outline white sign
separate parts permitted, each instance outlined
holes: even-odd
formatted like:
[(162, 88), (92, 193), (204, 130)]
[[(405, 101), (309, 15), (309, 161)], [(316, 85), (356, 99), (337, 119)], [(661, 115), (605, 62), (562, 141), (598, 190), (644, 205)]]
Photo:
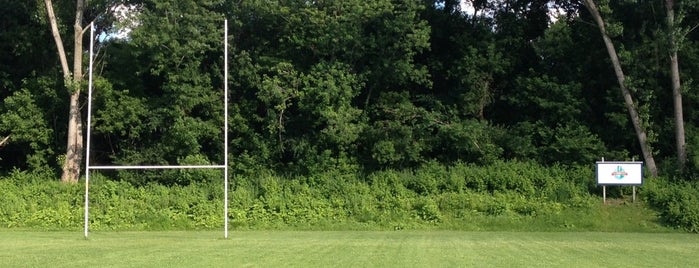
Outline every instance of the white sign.
[(643, 162), (609, 162), (605, 161), (603, 162), (596, 162), (597, 185), (643, 185)]

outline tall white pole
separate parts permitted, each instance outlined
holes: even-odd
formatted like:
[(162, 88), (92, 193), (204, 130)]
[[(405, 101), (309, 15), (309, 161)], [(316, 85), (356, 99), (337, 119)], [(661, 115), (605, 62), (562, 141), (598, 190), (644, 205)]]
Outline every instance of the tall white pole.
[(87, 138), (85, 166), (85, 183), (84, 226), (84, 235), (86, 239), (88, 236), (89, 214), (89, 192), (90, 156), (91, 116), (91, 102), (92, 98), (93, 76), (93, 62), (94, 40), (94, 23), (90, 23), (90, 36), (89, 63), (88, 96), (88, 104), (87, 127)]
[(228, 238), (228, 224), (229, 226), (228, 205), (229, 207), (228, 198), (229, 181), (228, 172), (229, 167), (228, 158), (228, 24), (227, 19), (224, 22), (224, 166), (224, 213), (224, 238)]

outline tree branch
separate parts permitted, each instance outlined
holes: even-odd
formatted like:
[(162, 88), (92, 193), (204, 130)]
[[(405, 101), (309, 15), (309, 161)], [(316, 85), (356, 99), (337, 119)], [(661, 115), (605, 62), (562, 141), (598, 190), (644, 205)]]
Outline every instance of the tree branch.
[(96, 21), (96, 19), (94, 19), (87, 24), (88, 25), (84, 27), (81, 32), (80, 35), (84, 35), (88, 29), (90, 29), (92, 25), (92, 23)]
[(56, 44), (59, 56), (60, 62), (63, 72), (64, 79), (67, 80), (70, 78), (71, 74), (70, 70), (68, 66), (68, 63), (65, 51), (58, 27), (57, 21), (51, 0), (44, 0), (47, 11), (53, 37)]
[(11, 135), (8, 135), (0, 141), (0, 148), (2, 147), (8, 142)]

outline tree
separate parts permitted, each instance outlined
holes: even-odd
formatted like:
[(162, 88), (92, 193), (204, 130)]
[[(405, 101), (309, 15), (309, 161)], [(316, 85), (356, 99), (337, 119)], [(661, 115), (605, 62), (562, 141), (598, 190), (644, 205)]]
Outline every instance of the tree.
[(675, 128), (675, 136), (677, 156), (678, 163), (680, 170), (684, 169), (687, 157), (684, 124), (682, 97), (680, 76), (678, 54), (678, 43), (676, 35), (675, 14), (674, 12), (675, 0), (665, 0), (666, 15), (667, 21), (667, 26), (669, 34), (669, 49), (670, 67), (672, 94), (674, 110)]
[(68, 183), (77, 183), (80, 173), (80, 166), (83, 156), (83, 143), (82, 122), (80, 110), (80, 87), (83, 80), (83, 34), (85, 33), (83, 25), (83, 13), (85, 6), (84, 0), (76, 0), (75, 15), (73, 27), (73, 65), (72, 72), (69, 66), (66, 50), (59, 29), (59, 23), (54, 10), (52, 0), (45, 0), (46, 10), (61, 66), (65, 85), (70, 93), (68, 125), (68, 130), (65, 159), (63, 164), (61, 180)]
[(626, 76), (625, 76), (618, 56), (614, 45), (608, 33), (603, 19), (597, 6), (593, 0), (584, 0), (584, 4), (592, 16), (599, 29), (612, 64), (624, 101), (636, 133), (637, 137), (646, 165), (653, 176), (657, 176), (658, 172), (653, 155), (653, 153), (649, 143), (645, 129), (642, 125), (640, 117), (630, 91), (629, 90), (626, 83)]
[(45, 17), (35, 15), (44, 3), (35, 1), (6, 1), (0, 7), (0, 13), (4, 14), (0, 19), (0, 55), (0, 160), (2, 164), (1, 170), (5, 171), (15, 168), (36, 170), (48, 168), (51, 162), (55, 157), (54, 152), (53, 133), (61, 131), (51, 125), (54, 107), (52, 97), (53, 92), (55, 68), (47, 67), (45, 63), (54, 59), (55, 49), (51, 43), (46, 44), (46, 40), (51, 36)]
[[(65, 12), (73, 16), (72, 55), (73, 59), (71, 68), (68, 60), (70, 48), (66, 48), (62, 35), (63, 28), (61, 24), (64, 18), (58, 15), (54, 8), (53, 0), (44, 0), (46, 14), (56, 48), (63, 78), (63, 84), (69, 95), (69, 102), (67, 132), (66, 153), (62, 168), (61, 181), (68, 183), (77, 183), (81, 170), (80, 166), (83, 159), (83, 130), (81, 114), (81, 92), (84, 87), (84, 79), (83, 66), (85, 49), (83, 45), (84, 36), (89, 27), (85, 27), (86, 19), (99, 22), (99, 28), (105, 31), (111, 30), (113, 16), (110, 12), (113, 7), (132, 1), (124, 0), (107, 0), (92, 2), (88, 5), (85, 0), (76, 0), (73, 12)], [(66, 11), (71, 5), (60, 5), (62, 11)]]

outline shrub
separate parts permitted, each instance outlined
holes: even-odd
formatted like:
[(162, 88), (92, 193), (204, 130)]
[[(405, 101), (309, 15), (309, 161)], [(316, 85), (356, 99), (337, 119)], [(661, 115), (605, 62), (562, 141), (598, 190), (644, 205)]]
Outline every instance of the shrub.
[(413, 207), (414, 215), (419, 219), (423, 221), (435, 223), (440, 221), (441, 217), (441, 213), (437, 204), (433, 199), (425, 197), (420, 197), (414, 202)]
[(671, 182), (658, 178), (646, 180), (645, 186), (642, 189), (645, 198), (652, 206), (658, 210), (665, 221), (669, 224), (675, 227), (684, 229), (691, 232), (699, 233), (699, 197), (696, 196), (699, 191), (699, 183), (682, 181), (678, 182)]
[[(579, 211), (584, 216), (598, 199), (589, 194), (587, 183), (593, 178), (583, 177), (592, 174), (589, 167), (545, 167), (529, 162), (500, 162), (487, 166), (458, 163), (451, 166), (444, 166), (436, 162), (428, 162), (414, 170), (384, 170), (365, 175), (333, 170), (302, 177), (281, 176), (269, 171), (245, 176), (234, 176), (229, 196), (229, 215), (232, 228), (271, 229), (294, 228), (324, 228), (330, 226), (360, 226), (364, 228), (432, 228), (437, 225), (460, 229), (463, 224), (487, 223), (493, 220), (512, 226), (539, 218), (556, 225), (562, 222), (564, 212)], [(222, 227), (223, 193), (220, 181), (205, 182), (194, 181), (187, 185), (166, 185), (151, 183), (135, 185), (126, 181), (111, 181), (100, 172), (95, 172), (90, 185), (90, 225), (93, 230), (208, 229)], [(30, 173), (18, 172), (7, 179), (0, 179), (0, 227), (78, 229), (82, 227), (83, 185), (68, 185)], [(668, 210), (665, 215), (674, 225), (697, 226), (697, 213), (692, 211), (696, 198), (690, 195), (699, 187), (673, 189), (669, 184), (648, 192), (655, 202)]]
[(29, 228), (33, 227), (45, 229), (68, 229), (79, 228), (82, 217), (82, 192), (79, 185), (63, 184), (54, 180), (47, 180), (45, 173), (34, 173), (14, 170), (6, 179), (0, 179), (0, 222), (0, 226)]

